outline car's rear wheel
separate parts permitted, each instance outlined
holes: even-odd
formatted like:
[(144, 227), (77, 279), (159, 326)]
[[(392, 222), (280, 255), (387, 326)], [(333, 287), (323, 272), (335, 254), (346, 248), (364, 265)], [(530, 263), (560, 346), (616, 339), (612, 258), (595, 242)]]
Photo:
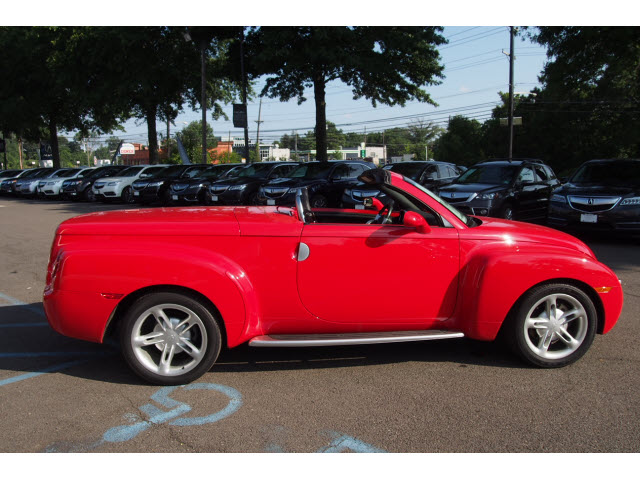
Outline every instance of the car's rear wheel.
[(192, 297), (177, 293), (166, 292), (149, 294), (138, 299), (126, 313), (121, 324), (120, 339), (124, 358), (135, 373), (148, 382), (161, 385), (178, 385), (188, 383), (200, 377), (212, 367), (220, 351), (222, 338), (218, 324), (211, 312), (203, 305)]
[(583, 291), (571, 285), (563, 284), (547, 284), (532, 289), (522, 299), (510, 326), (510, 340), (515, 351), (527, 362), (535, 366), (551, 368), (564, 366), (573, 363), (584, 355), (592, 343), (595, 336), (597, 325), (597, 314), (592, 301)]

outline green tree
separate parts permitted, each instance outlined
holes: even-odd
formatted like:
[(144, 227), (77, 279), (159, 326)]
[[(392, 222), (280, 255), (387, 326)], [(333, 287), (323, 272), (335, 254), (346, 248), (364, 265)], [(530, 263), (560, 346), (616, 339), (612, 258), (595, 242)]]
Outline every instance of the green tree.
[(0, 27), (0, 34), (0, 69), (3, 73), (3, 80), (0, 84), (0, 127), (6, 132), (14, 132), (21, 138), (37, 141), (48, 136), (53, 152), (54, 167), (60, 166), (58, 131), (87, 130), (91, 129), (103, 132), (109, 131), (117, 125), (121, 115), (112, 105), (119, 102), (108, 102), (114, 95), (113, 86), (101, 81), (94, 58), (99, 56), (99, 49), (93, 42), (87, 27)]
[(439, 161), (449, 162), (461, 165), (471, 165), (485, 159), (485, 155), (482, 148), (483, 140), (482, 124), (474, 119), (469, 119), (463, 116), (456, 116), (451, 118), (447, 130), (436, 141), (434, 145), (434, 158)]
[[(181, 131), (175, 134), (182, 143), (190, 160), (195, 163), (199, 163), (201, 156), (201, 148), (202, 138), (201, 140), (202, 125), (202, 121), (193, 121)], [(206, 133), (207, 131), (207, 149), (217, 147), (217, 141), (213, 135), (213, 130), (209, 124), (207, 124)]]
[(251, 29), (247, 38), (251, 71), (254, 76), (267, 75), (266, 83), (261, 94), (284, 101), (297, 98), (299, 104), (306, 100), (304, 93), (305, 88), (313, 88), (316, 111), (316, 134), (317, 160), (327, 161), (326, 83), (339, 80), (352, 87), (354, 99), (364, 98), (369, 99), (374, 107), (379, 103), (387, 105), (405, 105), (406, 101), (414, 99), (436, 105), (423, 87), (438, 84), (443, 72), (436, 46), (447, 42), (440, 34), (442, 27), (257, 27)]
[(539, 27), (529, 34), (534, 40), (547, 48), (548, 61), (540, 77), (543, 85), (535, 97), (524, 106), (523, 112), (529, 112), (547, 146), (546, 155), (555, 158), (563, 168), (571, 168), (591, 158), (614, 157), (640, 157), (640, 116), (637, 111), (640, 98), (640, 27)]

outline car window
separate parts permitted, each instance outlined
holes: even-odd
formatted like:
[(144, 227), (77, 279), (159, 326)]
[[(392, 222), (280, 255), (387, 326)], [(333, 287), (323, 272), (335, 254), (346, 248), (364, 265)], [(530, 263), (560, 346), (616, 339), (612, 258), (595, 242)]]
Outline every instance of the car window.
[(276, 166), (271, 173), (269, 177), (273, 179), (287, 177), (287, 176), (291, 171), (294, 166), (290, 165), (283, 165), (279, 166)]
[(546, 182), (550, 181), (549, 180), (547, 173), (541, 166), (536, 166), (535, 168), (535, 172), (537, 176), (537, 181)]
[(330, 177), (334, 180), (349, 178), (349, 170), (348, 166), (344, 164), (341, 164), (337, 166), (336, 167)]
[(349, 169), (349, 178), (357, 178), (360, 174), (364, 172), (365, 170), (366, 169), (364, 165), (356, 164), (350, 164), (348, 165)]
[(333, 166), (330, 162), (318, 162), (316, 163), (310, 163), (302, 165), (295, 169), (290, 175), (291, 178), (296, 178), (315, 179), (326, 178), (330, 171)]
[(148, 178), (157, 174), (164, 171), (166, 167), (149, 167), (141, 174), (141, 178)]
[(207, 166), (199, 166), (197, 167), (193, 167), (186, 170), (182, 175), (182, 177), (187, 178), (193, 178), (200, 175), (204, 170), (208, 168)]
[(518, 181), (519, 181), (523, 183), (532, 183), (536, 182), (534, 173), (532, 169), (528, 167), (523, 167), (518, 177)]
[(422, 176), (423, 181), (428, 180), (437, 180), (438, 178), (438, 174), (437, 170), (435, 166), (430, 166), (425, 169), (425, 170)]
[(482, 165), (471, 167), (457, 179), (456, 183), (465, 184), (469, 184), (476, 183), (494, 185), (506, 185), (511, 183), (517, 172), (518, 166), (516, 165), (490, 165)]

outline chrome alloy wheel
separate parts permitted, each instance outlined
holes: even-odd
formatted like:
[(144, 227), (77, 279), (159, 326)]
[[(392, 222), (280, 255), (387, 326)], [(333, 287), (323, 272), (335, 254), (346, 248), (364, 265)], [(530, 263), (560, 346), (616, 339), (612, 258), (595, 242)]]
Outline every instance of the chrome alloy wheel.
[(543, 359), (550, 360), (556, 360), (564, 358), (575, 352), (581, 346), (587, 335), (589, 324), (588, 315), (580, 301), (571, 295), (554, 293), (545, 296), (538, 300), (530, 309), (526, 316), (523, 324), (525, 341), (531, 352)]
[(150, 372), (163, 376), (173, 376), (182, 375), (196, 368), (201, 362), (207, 351), (208, 343), (207, 331), (201, 318), (191, 309), (175, 303), (164, 303), (152, 307), (143, 312), (135, 321), (131, 330), (130, 337), (131, 346), (135, 356), (142, 366)]

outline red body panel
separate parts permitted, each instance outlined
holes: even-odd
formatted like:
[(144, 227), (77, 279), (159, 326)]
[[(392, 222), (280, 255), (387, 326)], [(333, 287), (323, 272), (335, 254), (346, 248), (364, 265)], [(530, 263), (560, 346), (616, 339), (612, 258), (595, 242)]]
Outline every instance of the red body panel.
[[(52, 248), (43, 305), (52, 328), (67, 336), (100, 342), (117, 305), (129, 296), (149, 287), (170, 286), (187, 289), (205, 297), (218, 309), (226, 334), (229, 348), (260, 335), (278, 333), (331, 333), (425, 329), (430, 328), (458, 330), (473, 339), (492, 340), (515, 303), (529, 288), (547, 281), (580, 282), (599, 298), (605, 314), (604, 333), (612, 329), (622, 309), (622, 290), (615, 273), (597, 261), (588, 247), (575, 238), (547, 228), (522, 223), (483, 218), (480, 226), (468, 227), (448, 209), (394, 173), (391, 183), (415, 196), (448, 221), (453, 227), (431, 227), (427, 234), (407, 226), (336, 223), (302, 224), (295, 209), (280, 207), (216, 207), (133, 210), (85, 215), (60, 224)], [(309, 257), (299, 262), (298, 252), (301, 241), (309, 247)], [(603, 286), (609, 289), (608, 293), (594, 293)], [(368, 214), (360, 210), (350, 213)]]

